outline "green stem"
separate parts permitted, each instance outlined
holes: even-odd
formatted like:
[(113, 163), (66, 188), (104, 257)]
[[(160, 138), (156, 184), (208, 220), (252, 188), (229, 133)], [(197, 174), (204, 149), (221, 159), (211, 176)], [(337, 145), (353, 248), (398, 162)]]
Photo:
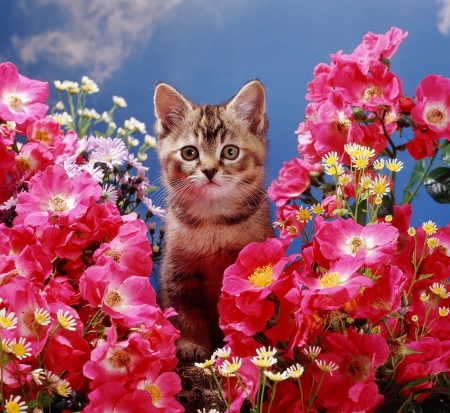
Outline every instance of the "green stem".
[(300, 397), (302, 412), (304, 412), (305, 411), (304, 406), (304, 400), (302, 387), (300, 379), (300, 377), (297, 377), (297, 380), (300, 392)]
[(259, 404), (259, 413), (262, 413), (263, 409), (262, 410), (264, 398), (264, 390), (266, 382), (266, 377), (263, 373), (262, 381), (260, 397)]
[(239, 375), (239, 374), (236, 373), (236, 377), (239, 384), (247, 396), (247, 398), (254, 408), (256, 407), (255, 403), (252, 399), (251, 396), (247, 390), (247, 389), (242, 381), (242, 380)]
[(3, 412), (7, 412), (6, 411), (5, 401), (3, 388), (4, 364), (3, 366), (4, 358), (3, 346), (2, 333), (2, 329), (0, 326), (0, 400)]
[(268, 409), (267, 413), (270, 413), (271, 408), (275, 398), (276, 390), (278, 382), (275, 382), (273, 388), (273, 390), (271, 398)]
[(318, 385), (315, 392), (313, 397), (311, 398), (310, 399), (308, 403), (308, 412), (309, 412), (313, 403), (313, 402), (317, 396), (318, 393), (323, 382), (324, 378), (326, 374), (327, 373), (323, 371)]
[(407, 204), (411, 202), (422, 185), (427, 176), (436, 157), (438, 152), (438, 149), (433, 156), (432, 156), (428, 165), (424, 172), (422, 177), (419, 182), (414, 189), (407, 198), (403, 199), (402, 204)]

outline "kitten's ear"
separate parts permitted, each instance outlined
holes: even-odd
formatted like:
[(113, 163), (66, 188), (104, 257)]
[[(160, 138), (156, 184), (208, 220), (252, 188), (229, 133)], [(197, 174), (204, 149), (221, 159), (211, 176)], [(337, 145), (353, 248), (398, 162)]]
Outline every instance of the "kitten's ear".
[(265, 98), (265, 91), (261, 81), (255, 80), (246, 84), (238, 93), (227, 105), (227, 109), (233, 109), (239, 119), (248, 125), (249, 130), (254, 134), (258, 134), (265, 133), (267, 128), (267, 124)]
[(155, 126), (155, 130), (156, 134), (161, 134), (169, 131), (184, 117), (186, 110), (193, 110), (190, 102), (171, 86), (165, 83), (159, 83), (156, 87), (154, 95), (154, 101), (155, 115), (157, 120)]

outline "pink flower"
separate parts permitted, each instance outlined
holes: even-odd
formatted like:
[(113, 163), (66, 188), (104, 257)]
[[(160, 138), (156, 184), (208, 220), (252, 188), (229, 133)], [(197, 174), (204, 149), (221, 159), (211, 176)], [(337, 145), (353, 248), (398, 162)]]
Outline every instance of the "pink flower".
[(34, 122), (34, 123), (28, 126), (26, 133), (28, 140), (36, 142), (42, 145), (47, 148), (52, 148), (56, 146), (62, 139), (63, 135), (64, 135), (58, 122), (51, 118), (44, 118)]
[(137, 326), (142, 323), (146, 322), (150, 323), (156, 321), (158, 314), (161, 310), (156, 304), (156, 295), (147, 277), (132, 276), (125, 279), (120, 285), (116, 286), (109, 284), (106, 288), (102, 303), (102, 310), (120, 325), (132, 328)]
[(354, 257), (361, 255), (364, 261), (364, 265), (373, 268), (377, 268), (382, 265), (390, 263), (396, 250), (397, 246), (398, 230), (389, 224), (381, 223), (365, 226), (361, 226), (351, 219), (346, 220), (339, 218), (331, 222), (323, 221), (322, 217), (317, 217), (315, 223), (319, 225), (314, 238), (314, 249), (319, 255), (322, 254), (324, 258), (333, 261), (338, 260), (346, 256)]
[(50, 326), (37, 323), (34, 316), (35, 311), (40, 309), (48, 313), (50, 308), (43, 296), (39, 292), (38, 288), (25, 278), (20, 276), (16, 276), (10, 280), (7, 284), (0, 287), (0, 295), (4, 303), (9, 303), (8, 310), (14, 312), (18, 318), (17, 328), (13, 330), (14, 337), (23, 337), (31, 344), (33, 356), (39, 353), (44, 347), (49, 334)]
[(160, 375), (158, 363), (154, 363), (149, 366), (149, 370), (144, 379), (139, 381), (136, 386), (137, 389), (145, 390), (150, 394), (152, 405), (157, 408), (157, 411), (162, 412), (167, 412), (180, 413), (184, 411), (183, 407), (174, 397), (181, 389), (181, 381), (179, 376), (173, 372), (165, 372)]
[(302, 160), (298, 158), (296, 158), (289, 162), (284, 162), (284, 166), (279, 172), (278, 181), (274, 180), (268, 189), (268, 195), (276, 204), (278, 206), (282, 205), (288, 201), (299, 197), (310, 185), (309, 171)]
[(49, 96), (49, 88), (48, 83), (30, 79), (19, 74), (17, 69), (11, 62), (0, 64), (0, 119), (7, 121), (15, 121), (17, 129), (24, 133), (28, 125), (35, 121), (44, 117), (48, 109), (47, 105), (43, 103)]
[(431, 381), (434, 376), (444, 371), (448, 372), (448, 362), (446, 361), (450, 355), (449, 346), (449, 340), (443, 341), (430, 337), (424, 337), (417, 341), (412, 341), (407, 343), (407, 347), (412, 350), (411, 354), (406, 354), (403, 360), (398, 366), (395, 372), (395, 379), (397, 383), (403, 383), (424, 378), (429, 377), (429, 380), (422, 384), (408, 389), (405, 392), (407, 396), (412, 391), (422, 388), (431, 388), (433, 385)]
[(47, 168), (44, 172), (40, 172), (33, 177), (30, 181), (30, 185), (29, 192), (23, 192), (18, 195), (18, 204), (16, 208), (18, 222), (36, 226), (49, 222), (57, 222), (61, 225), (69, 225), (84, 214), (89, 206), (93, 205), (100, 197), (101, 193), (101, 187), (92, 179), (90, 174), (85, 171), (71, 180), (62, 166), (58, 165), (54, 165)]
[(416, 122), (427, 127), (431, 133), (437, 137), (445, 136), (449, 139), (450, 131), (450, 78), (445, 78), (440, 75), (429, 74), (423, 79), (416, 90), (416, 106), (412, 109), (411, 114), (412, 119)]
[(119, 228), (118, 235), (108, 243), (102, 244), (98, 250), (94, 253), (94, 259), (97, 265), (102, 265), (109, 260), (113, 260), (120, 265), (128, 268), (133, 274), (147, 276), (151, 273), (153, 264), (151, 257), (152, 253), (150, 244), (147, 235), (147, 228), (144, 222), (140, 220), (133, 220), (126, 223)]
[(342, 94), (348, 104), (370, 111), (378, 111), (381, 106), (385, 106), (393, 110), (398, 111), (399, 100), (402, 95), (402, 82), (396, 75), (389, 71), (386, 65), (376, 60), (370, 62), (370, 76), (362, 72), (357, 63), (345, 61), (339, 58), (329, 78), (330, 84)]
[[(383, 364), (389, 356), (389, 348), (384, 338), (377, 335), (360, 334), (349, 328), (347, 337), (340, 333), (332, 333), (323, 339), (323, 344), (326, 349), (325, 353), (320, 355), (319, 359), (328, 363), (333, 362), (340, 367), (331, 375), (327, 373), (319, 392), (319, 398), (324, 402), (325, 406), (344, 412), (371, 411), (385, 399), (379, 393), (378, 387), (375, 383), (375, 368)], [(322, 373), (318, 370), (318, 379)]]
[(344, 154), (344, 145), (349, 142), (360, 142), (363, 138), (363, 133), (360, 126), (354, 120), (352, 114), (352, 109), (344, 102), (343, 95), (337, 91), (331, 91), (329, 97), (329, 99), (321, 104), (314, 119), (308, 121), (308, 126), (312, 136), (313, 144), (318, 155), (321, 157), (331, 151), (335, 151), (340, 154)]
[(413, 138), (413, 139), (405, 144), (407, 150), (409, 154), (412, 158), (416, 160), (420, 160), (432, 156), (435, 152), (435, 148), (436, 144), (434, 140), (432, 140), (436, 137), (431, 136), (427, 133), (417, 133)]
[(111, 381), (116, 381), (123, 384), (139, 377), (144, 378), (152, 362), (158, 362), (159, 356), (155, 355), (150, 346), (150, 342), (136, 333), (132, 333), (126, 340), (118, 341), (117, 335), (114, 325), (107, 330), (107, 342), (98, 344), (91, 354), (91, 360), (84, 365), (84, 373), (88, 378), (92, 379), (91, 388), (96, 388), (105, 383)]
[(154, 413), (159, 411), (152, 405), (150, 392), (138, 389), (131, 392), (126, 389), (121, 382), (111, 381), (103, 384), (89, 393), (89, 397), (90, 403), (83, 410), (84, 413), (130, 413), (143, 412)]
[(374, 325), (389, 313), (396, 311), (402, 306), (401, 299), (406, 278), (402, 271), (395, 266), (385, 266), (379, 270), (377, 278), (373, 287), (365, 289), (364, 294), (357, 299), (353, 306), (354, 310), (350, 312), (356, 318), (363, 318), (370, 319)]
[(341, 305), (359, 296), (361, 287), (369, 288), (373, 286), (373, 282), (368, 276), (362, 275), (357, 272), (361, 267), (362, 261), (360, 254), (356, 258), (344, 257), (332, 265), (329, 270), (320, 275), (320, 279), (313, 276), (304, 276), (310, 275), (309, 270), (305, 270), (304, 275), (299, 281), (310, 289), (304, 292), (305, 296), (324, 295), (327, 297), (332, 297), (332, 301), (326, 302), (326, 306), (331, 305)]
[(359, 63), (362, 69), (368, 69), (370, 60), (390, 59), (396, 51), (403, 40), (408, 36), (408, 32), (403, 33), (400, 29), (393, 27), (385, 33), (387, 34), (376, 34), (369, 32), (363, 37), (363, 41), (354, 51), (350, 56), (346, 56), (344, 57), (356, 59)]
[(264, 299), (270, 292), (273, 286), (278, 280), (285, 266), (291, 260), (285, 256), (286, 243), (274, 238), (270, 238), (262, 243), (250, 243), (241, 251), (235, 264), (225, 269), (222, 291), (235, 296), (239, 296), (245, 292), (255, 292), (260, 299)]

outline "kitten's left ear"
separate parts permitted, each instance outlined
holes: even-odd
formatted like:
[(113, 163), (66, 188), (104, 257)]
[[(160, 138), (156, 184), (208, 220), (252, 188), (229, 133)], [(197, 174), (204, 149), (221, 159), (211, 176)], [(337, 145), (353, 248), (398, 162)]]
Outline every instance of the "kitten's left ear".
[(255, 80), (246, 84), (238, 93), (227, 105), (227, 109), (233, 109), (239, 119), (248, 125), (250, 132), (254, 134), (261, 134), (266, 132), (267, 124), (265, 98), (265, 91), (261, 81)]

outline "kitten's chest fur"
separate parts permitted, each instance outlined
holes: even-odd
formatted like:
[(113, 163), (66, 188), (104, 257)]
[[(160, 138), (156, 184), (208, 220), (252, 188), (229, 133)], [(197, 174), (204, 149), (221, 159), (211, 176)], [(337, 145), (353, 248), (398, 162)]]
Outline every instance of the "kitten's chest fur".
[(184, 361), (201, 361), (209, 356), (212, 350), (221, 345), (222, 333), (219, 327), (218, 301), (220, 296), (223, 274), (226, 268), (235, 262), (240, 251), (251, 242), (263, 242), (273, 234), (264, 185), (264, 168), (266, 153), (266, 139), (267, 121), (265, 111), (265, 92), (260, 82), (254, 81), (244, 86), (233, 99), (222, 105), (195, 105), (167, 84), (158, 84), (155, 93), (156, 134), (158, 139), (158, 151), (164, 184), (167, 191), (166, 240), (164, 255), (160, 270), (160, 302), (163, 307), (172, 307), (179, 313), (173, 322), (180, 331), (180, 337), (177, 343), (177, 355)]

